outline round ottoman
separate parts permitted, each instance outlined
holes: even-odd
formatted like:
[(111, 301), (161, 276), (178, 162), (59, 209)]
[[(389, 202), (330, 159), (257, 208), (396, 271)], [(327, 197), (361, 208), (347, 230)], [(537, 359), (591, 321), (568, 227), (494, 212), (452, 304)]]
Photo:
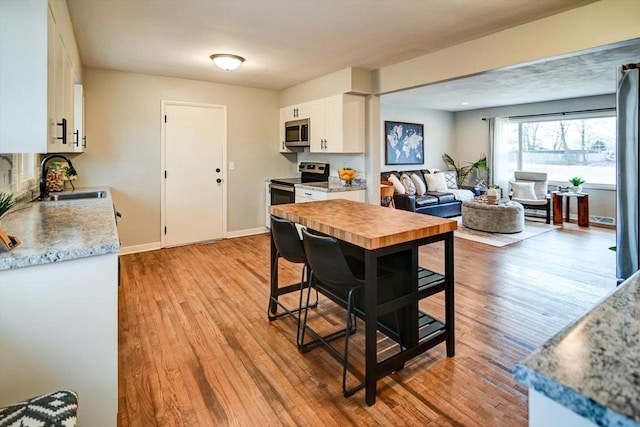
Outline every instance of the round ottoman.
[(462, 225), (469, 228), (481, 231), (497, 233), (515, 233), (523, 231), (524, 227), (524, 208), (520, 203), (509, 200), (498, 204), (493, 204), (471, 201), (462, 203)]

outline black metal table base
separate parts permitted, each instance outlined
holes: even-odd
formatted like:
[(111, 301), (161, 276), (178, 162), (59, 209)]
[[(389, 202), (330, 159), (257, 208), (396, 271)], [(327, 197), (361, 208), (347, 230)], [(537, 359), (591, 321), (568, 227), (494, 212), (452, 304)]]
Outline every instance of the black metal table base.
[[(366, 284), (364, 290), (364, 297), (355, 310), (355, 315), (365, 321), (365, 362), (364, 385), (359, 385), (350, 395), (362, 388), (366, 389), (366, 404), (375, 405), (377, 381), (392, 373), (404, 368), (406, 362), (441, 343), (446, 343), (446, 357), (453, 357), (455, 353), (454, 292), (454, 245), (453, 232), (447, 232), (442, 234), (372, 250), (361, 249), (364, 259)], [(393, 266), (399, 264), (406, 277), (405, 292), (378, 300), (379, 291), (377, 277), (379, 262), (388, 262), (391, 256)], [(421, 245), (444, 241), (444, 274), (438, 273), (418, 266), (418, 250)], [(445, 308), (445, 320), (440, 320), (419, 310), (418, 304), (421, 299), (429, 297), (444, 291)], [(378, 331), (399, 344), (399, 352), (378, 362), (377, 340)], [(278, 305), (278, 297), (286, 293), (300, 290), (299, 284), (278, 289), (276, 274), (271, 281), (272, 298), (270, 303), (271, 313), (275, 313)], [(401, 330), (394, 330), (388, 320), (389, 315), (399, 310), (404, 310)], [(313, 342), (299, 347), (303, 353), (321, 344)], [(341, 298), (335, 295), (325, 295), (338, 303)], [(300, 310), (296, 308), (290, 311), (295, 316)], [(272, 241), (272, 266), (274, 254), (274, 246)], [(331, 339), (345, 335), (343, 331)], [(316, 341), (319, 336), (313, 331)], [(386, 316), (388, 321), (382, 321)]]

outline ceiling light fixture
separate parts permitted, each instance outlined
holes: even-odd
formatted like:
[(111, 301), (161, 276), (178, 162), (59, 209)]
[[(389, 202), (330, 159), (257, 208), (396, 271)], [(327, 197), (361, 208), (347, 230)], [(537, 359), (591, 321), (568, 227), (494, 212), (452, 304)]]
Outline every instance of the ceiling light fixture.
[(469, 105), (469, 102), (463, 102), (460, 104), (464, 106)]
[(210, 57), (213, 62), (220, 68), (226, 71), (234, 70), (240, 66), (245, 60), (243, 57), (235, 55), (229, 54), (214, 54), (210, 56)]

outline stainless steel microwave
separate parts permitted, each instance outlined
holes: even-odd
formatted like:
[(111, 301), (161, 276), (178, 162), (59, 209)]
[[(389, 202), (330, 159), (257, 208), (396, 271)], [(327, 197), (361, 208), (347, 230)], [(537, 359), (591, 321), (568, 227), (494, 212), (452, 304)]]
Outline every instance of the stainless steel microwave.
[(309, 146), (309, 119), (304, 119), (300, 120), (290, 121), (285, 123), (285, 145), (288, 147), (305, 147)]

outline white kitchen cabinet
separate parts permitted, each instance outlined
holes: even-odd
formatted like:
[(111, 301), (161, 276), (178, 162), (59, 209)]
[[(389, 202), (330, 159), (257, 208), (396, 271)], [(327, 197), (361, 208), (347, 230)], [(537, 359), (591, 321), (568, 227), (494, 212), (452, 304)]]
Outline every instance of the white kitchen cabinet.
[(294, 153), (298, 151), (290, 150), (285, 144), (285, 123), (289, 121), (298, 120), (309, 118), (309, 108), (308, 104), (301, 104), (285, 107), (280, 109), (279, 138), (279, 151), (282, 153)]
[(2, 54), (0, 65), (0, 115), (3, 119), (0, 123), (0, 153), (40, 153), (73, 151), (72, 143), (63, 144), (63, 117), (67, 122), (65, 138), (70, 143), (74, 131), (73, 120), (73, 105), (74, 65), (65, 44), (69, 45), (69, 40), (65, 40), (48, 1), (0, 1), (0, 50)]
[(48, 114), (53, 117), (54, 125), (50, 127), (51, 131), (49, 142), (47, 149), (48, 152), (74, 152), (73, 140), (75, 127), (74, 126), (74, 72), (72, 63), (64, 44), (61, 34), (55, 33), (56, 38), (53, 55), (54, 72), (52, 77), (54, 84), (54, 110)]
[(340, 199), (344, 199), (361, 202), (365, 202), (365, 190), (340, 191), (336, 192), (330, 192), (305, 188), (300, 188), (296, 187), (295, 194), (295, 203), (302, 203), (314, 201)]
[(285, 107), (281, 109), (281, 116), (284, 120), (284, 122), (288, 121), (304, 119), (309, 117), (308, 108), (307, 104), (300, 104), (297, 105)]
[(326, 139), (326, 100), (324, 99), (314, 101), (310, 102), (308, 108), (310, 121), (309, 130), (310, 152), (323, 152)]
[(265, 218), (265, 225), (267, 229), (270, 229), (270, 215), (269, 208), (271, 204), (270, 183), (270, 181), (266, 181), (265, 184), (265, 209), (266, 213)]
[(365, 105), (364, 98), (360, 96), (341, 94), (310, 103), (310, 152), (320, 153), (361, 153), (365, 151)]
[(74, 150), (76, 152), (84, 152), (86, 145), (86, 137), (84, 131), (84, 118), (85, 114), (84, 109), (84, 97), (83, 86), (79, 84), (74, 84), (74, 124), (75, 130), (73, 142)]
[(61, 120), (66, 118), (66, 137), (62, 142), (62, 146), (57, 148), (59, 152), (74, 152), (75, 150), (74, 140), (75, 126), (74, 114), (75, 110), (74, 104), (75, 100), (74, 88), (75, 84), (75, 74), (72, 61), (69, 54), (65, 48), (64, 54), (65, 62), (64, 60), (63, 83), (63, 91), (60, 95), (63, 99), (63, 111), (57, 113)]
[(279, 136), (279, 153), (291, 153), (295, 152), (291, 150), (285, 145), (285, 122), (286, 122), (292, 119), (287, 120), (288, 115), (291, 113), (291, 109), (292, 108), (289, 107), (280, 109), (280, 113)]
[(79, 393), (78, 421), (80, 426), (113, 426), (117, 425), (118, 394), (118, 253), (104, 255), (0, 271), (0, 364), (0, 407), (42, 393), (69, 388)]

